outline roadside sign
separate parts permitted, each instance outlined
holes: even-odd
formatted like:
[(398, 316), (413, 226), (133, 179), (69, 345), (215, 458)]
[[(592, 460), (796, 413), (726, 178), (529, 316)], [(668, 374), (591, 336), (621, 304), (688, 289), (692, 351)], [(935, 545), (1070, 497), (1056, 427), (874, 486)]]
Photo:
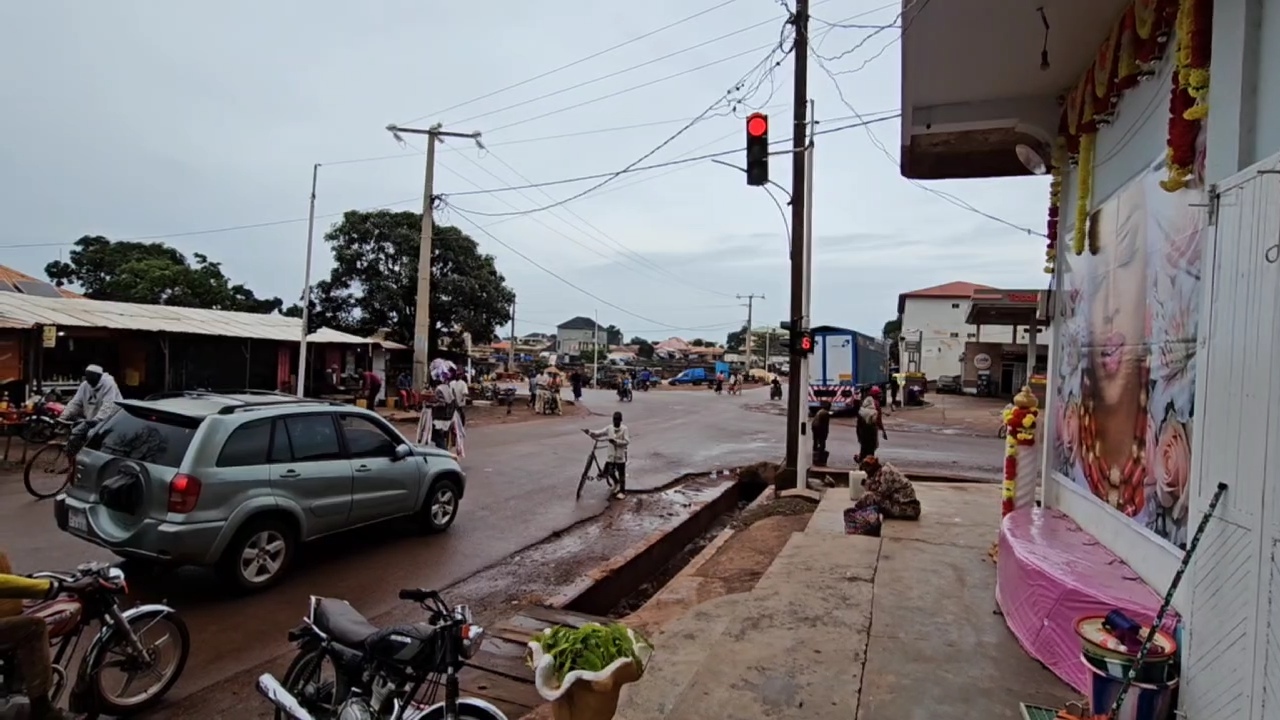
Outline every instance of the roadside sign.
[(57, 336), (57, 327), (52, 325), (47, 325), (42, 327), (42, 344), (44, 348), (53, 348), (56, 346)]

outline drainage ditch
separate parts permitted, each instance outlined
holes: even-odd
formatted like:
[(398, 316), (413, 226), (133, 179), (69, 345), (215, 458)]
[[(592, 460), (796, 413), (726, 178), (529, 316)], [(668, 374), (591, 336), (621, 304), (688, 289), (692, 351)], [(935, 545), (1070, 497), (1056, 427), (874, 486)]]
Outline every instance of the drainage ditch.
[(736, 502), (730, 510), (713, 519), (710, 525), (686, 545), (678, 550), (656, 573), (646, 578), (634, 578), (639, 583), (633, 591), (621, 600), (604, 615), (616, 619), (623, 618), (639, 609), (658, 593), (719, 535), (731, 526), (746, 508), (764, 492), (766, 485), (741, 481), (737, 483)]

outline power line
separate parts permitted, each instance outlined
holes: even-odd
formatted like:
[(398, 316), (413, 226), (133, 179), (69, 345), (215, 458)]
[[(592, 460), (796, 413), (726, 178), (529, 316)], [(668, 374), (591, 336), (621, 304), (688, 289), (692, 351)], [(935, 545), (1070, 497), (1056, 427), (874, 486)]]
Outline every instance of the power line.
[(693, 51), (777, 22), (774, 17), (764, 21), (752, 24), (721, 35), (627, 67), (531, 98), (455, 121), (451, 121), (451, 125), (461, 125), (479, 119), (531, 104), (640, 69)]
[[(563, 210), (593, 230), (601, 237), (607, 240), (623, 252), (660, 273), (669, 277), (687, 286), (708, 294), (717, 295), (728, 298), (734, 296), (686, 280), (672, 271), (652, 261), (614, 238), (569, 207), (565, 206)], [(519, 178), (527, 182), (532, 182), (509, 163), (497, 155), (490, 152), (490, 156), (505, 167)], [(539, 187), (538, 191), (548, 198), (554, 199), (544, 190)]]
[[(912, 185), (931, 194), (955, 206), (1016, 230), (1045, 238), (1044, 234), (983, 211), (955, 195), (929, 187), (914, 179), (904, 178)], [(841, 102), (856, 116), (861, 116), (847, 99), (836, 76), (827, 66), (823, 58), (813, 52), (812, 56), (819, 67), (829, 78)], [(866, 126), (866, 133), (873, 144), (897, 169), (899, 162), (872, 131)], [(916, 17), (927, 7), (931, 0), (923, 0), (921, 7), (904, 27), (903, 31), (904, 35)]]
[(398, 125), (410, 125), (426, 118), (437, 117), (451, 111), (520, 87), (571, 68), (586, 62), (679, 26), (731, 4), (737, 0), (726, 0), (718, 4), (690, 15), (658, 28), (534, 76), (457, 104), (436, 112), (426, 114)]
[[(695, 156), (644, 165), (630, 166), (619, 171), (613, 171), (514, 186), (443, 194), (445, 198), (492, 194), (504, 192), (548, 187), (613, 177), (624, 174), (646, 171), (691, 163), (746, 151), (742, 147)], [(857, 115), (858, 122), (824, 130), (819, 130), (815, 135), (826, 134), (842, 131), (900, 117), (900, 112), (896, 110), (886, 110)], [(788, 144), (790, 140), (779, 140), (769, 143), (773, 145)], [(474, 214), (484, 214), (469, 210), (465, 211)], [(525, 212), (538, 212), (535, 208)]]
[[(760, 68), (766, 66), (781, 49), (785, 41), (785, 37), (773, 45), (768, 55), (754, 66), (728, 91), (718, 98), (693, 120), (683, 126), (673, 134), (622, 169), (602, 179), (594, 185), (576, 194), (540, 207), (513, 214), (526, 215), (533, 212), (540, 212), (563, 205), (590, 193), (596, 190), (637, 166), (660, 151), (714, 111), (735, 93), (743, 88), (743, 83)], [(498, 213), (491, 216), (501, 216), (508, 213)]]
[[(308, 222), (306, 217), (224, 226), (195, 230), (112, 238), (112, 242), (137, 242), (219, 234)], [(695, 162), (742, 152), (742, 147), (691, 157), (683, 157), (660, 163), (632, 168), (623, 174), (639, 173), (657, 169), (670, 168), (677, 171)], [(609, 176), (612, 172), (539, 183), (446, 194), (445, 197), (468, 195), (491, 194), (579, 182)], [(858, 116), (864, 119), (854, 123), (818, 131), (814, 135), (839, 132), (900, 117), (897, 111), (871, 111)], [(60, 242), (0, 244), (0, 249), (15, 249), (72, 246), (76, 241)], [(364, 212), (410, 204), (420, 204), (422, 197), (418, 196), (364, 207), (356, 210)], [(659, 173), (624, 185), (607, 188), (596, 192), (597, 196), (624, 189), (660, 178), (667, 173)], [(686, 154), (723, 141), (741, 132), (736, 130), (694, 148)], [(317, 215), (315, 219), (329, 219), (343, 216), (351, 210)], [(516, 218), (512, 216), (489, 225), (490, 227)], [(835, 118), (824, 122), (836, 122), (849, 118)], [(893, 113), (877, 117), (866, 118), (882, 113)], [(473, 214), (482, 214), (469, 210), (461, 210)], [(405, 156), (415, 156), (411, 152)]]
[(607, 300), (575, 284), (529, 257), (517, 249), (501, 240), (483, 226), (479, 224), (464, 212), (454, 208), (455, 212), (462, 216), (471, 226), (498, 244), (569, 287), (609, 307), (646, 322), (671, 329), (680, 329), (676, 326), (671, 325), (640, 315)]

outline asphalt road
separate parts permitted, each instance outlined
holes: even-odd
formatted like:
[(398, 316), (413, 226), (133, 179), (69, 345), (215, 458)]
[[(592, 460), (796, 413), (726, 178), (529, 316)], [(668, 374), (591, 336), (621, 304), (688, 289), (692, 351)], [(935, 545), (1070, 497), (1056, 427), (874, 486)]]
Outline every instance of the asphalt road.
[[(310, 594), (344, 597), (370, 616), (386, 612), (398, 603), (396, 592), (406, 586), (445, 588), (569, 527), (602, 513), (607, 505), (602, 487), (589, 488), (580, 502), (574, 500), (574, 487), (591, 442), (579, 432), (580, 427), (604, 428), (615, 408), (623, 411), (633, 439), (628, 476), (630, 489), (657, 489), (684, 475), (782, 457), (784, 420), (776, 414), (747, 409), (768, 401), (764, 390), (750, 390), (741, 397), (717, 396), (708, 391), (655, 391), (637, 394), (633, 403), (619, 403), (610, 391), (589, 391), (584, 401), (592, 417), (570, 417), (476, 428), (467, 437), (468, 488), (455, 526), (442, 536), (421, 537), (392, 524), (326, 540), (304, 548), (290, 576), (274, 590), (252, 597), (228, 597), (208, 571), (190, 569), (133, 584), (137, 594), (170, 601), (181, 610), (191, 629), (192, 649), (188, 666), (173, 695), (185, 696), (287, 651), (285, 632), (301, 618)], [(111, 554), (58, 532), (49, 505), (27, 497), (18, 475), (0, 474), (0, 543), (19, 572), (70, 567), (89, 559), (112, 560)], [(1001, 456), (1000, 441), (927, 432), (892, 433), (881, 454), (909, 470), (933, 466), (995, 475)], [(829, 447), (837, 459), (856, 451), (851, 429), (833, 425)]]

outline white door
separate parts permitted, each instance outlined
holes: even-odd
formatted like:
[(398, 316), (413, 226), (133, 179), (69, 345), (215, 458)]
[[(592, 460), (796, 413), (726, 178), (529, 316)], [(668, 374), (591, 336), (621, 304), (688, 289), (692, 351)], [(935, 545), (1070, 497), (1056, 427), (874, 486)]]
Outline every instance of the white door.
[(1203, 298), (1196, 353), (1195, 452), (1196, 471), (1192, 486), (1189, 529), (1193, 532), (1220, 481), (1230, 486), (1195, 553), (1188, 578), (1191, 589), (1184, 653), (1182, 698), (1187, 717), (1220, 720), (1260, 720), (1280, 717), (1280, 484), (1280, 363), (1280, 312), (1280, 159), (1272, 158), (1218, 185), (1217, 218), (1203, 251)]

